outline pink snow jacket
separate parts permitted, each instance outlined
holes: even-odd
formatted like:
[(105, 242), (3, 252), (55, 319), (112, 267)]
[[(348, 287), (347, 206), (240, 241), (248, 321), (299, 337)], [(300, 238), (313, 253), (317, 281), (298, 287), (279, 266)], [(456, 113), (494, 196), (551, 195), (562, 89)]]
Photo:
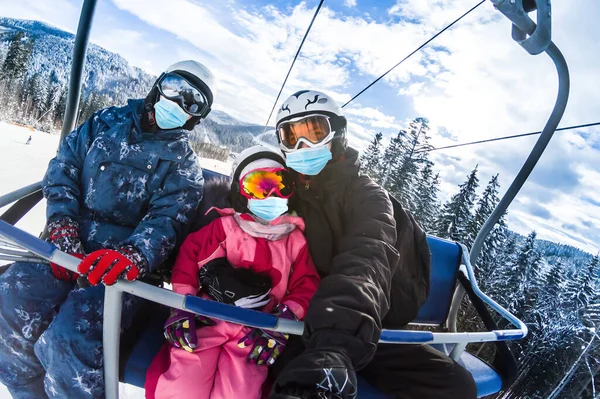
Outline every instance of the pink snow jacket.
[(268, 312), (279, 303), (286, 304), (300, 320), (304, 318), (310, 300), (316, 291), (320, 279), (311, 258), (303, 232), (304, 223), (301, 217), (284, 215), (274, 220), (267, 226), (256, 221), (251, 215), (235, 213), (233, 209), (222, 209), (212, 208), (222, 216), (198, 231), (190, 234), (183, 243), (174, 266), (171, 280), (174, 291), (180, 294), (197, 295), (199, 290), (198, 272), (200, 268), (212, 259), (224, 257), (235, 267), (245, 267), (257, 272), (269, 275), (273, 284), (270, 294), (271, 300), (263, 310)]

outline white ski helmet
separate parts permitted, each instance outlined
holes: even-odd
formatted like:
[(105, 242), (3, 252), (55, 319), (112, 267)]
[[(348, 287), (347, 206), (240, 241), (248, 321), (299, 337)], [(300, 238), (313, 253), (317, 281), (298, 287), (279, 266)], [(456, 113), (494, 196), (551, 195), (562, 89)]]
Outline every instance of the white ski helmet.
[(164, 72), (165, 73), (175, 72), (187, 79), (206, 95), (209, 107), (212, 106), (213, 100), (213, 90), (215, 89), (216, 81), (214, 76), (210, 70), (206, 66), (199, 62), (192, 60), (185, 60), (173, 64), (167, 68)]
[(332, 97), (322, 92), (314, 90), (302, 90), (293, 94), (283, 101), (281, 106), (278, 110), (276, 118), (276, 132), (277, 138), (283, 153), (295, 151), (283, 146), (278, 128), (281, 123), (292, 120), (301, 118), (312, 115), (323, 115), (328, 117), (331, 129), (335, 133), (331, 138), (324, 141), (318, 145), (325, 145), (333, 140), (332, 151), (334, 158), (340, 151), (343, 153), (347, 146), (346, 129), (347, 131), (347, 122), (341, 108)]

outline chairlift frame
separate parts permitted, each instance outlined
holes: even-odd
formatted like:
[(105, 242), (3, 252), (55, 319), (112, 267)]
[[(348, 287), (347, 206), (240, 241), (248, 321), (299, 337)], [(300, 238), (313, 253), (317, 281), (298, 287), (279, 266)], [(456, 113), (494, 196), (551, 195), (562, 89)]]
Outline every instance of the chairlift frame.
[[(565, 110), (569, 92), (569, 71), (563, 56), (551, 40), (550, 29), (550, 0), (537, 0), (537, 26), (528, 14), (531, 10), (531, 0), (491, 0), (494, 6), (513, 23), (513, 39), (532, 55), (546, 52), (556, 65), (559, 79), (559, 88), (555, 107), (541, 135), (517, 176), (480, 231), (470, 252), (464, 245), (431, 237), (427, 239), (448, 246), (459, 246), (459, 272), (466, 277), (474, 294), (486, 305), (493, 309), (516, 328), (481, 332), (457, 332), (456, 323), (459, 308), (466, 291), (461, 284), (455, 284), (446, 319), (437, 325), (444, 324), (449, 332), (439, 332), (404, 330), (383, 330), (380, 344), (395, 344), (420, 343), (434, 345), (454, 344), (449, 353), (450, 357), (459, 360), (469, 342), (494, 342), (521, 339), (527, 335), (528, 329), (524, 323), (478, 289), (472, 264), (476, 261), (486, 237), (504, 213), (527, 179), (549, 142)], [(275, 316), (207, 300), (193, 296), (184, 296), (140, 281), (128, 282), (120, 281), (105, 289), (103, 334), (105, 387), (107, 399), (118, 399), (120, 323), (123, 293), (128, 293), (167, 306), (223, 320), (255, 327), (266, 328), (291, 334), (301, 335), (303, 331), (303, 322), (279, 319)], [(0, 260), (23, 260), (42, 259), (59, 264), (75, 272), (80, 259), (59, 251), (54, 246), (13, 226), (42, 198), (40, 181), (7, 194), (0, 196), (0, 208), (14, 204), (0, 216)], [(75, 126), (84, 64), (89, 37), (97, 0), (84, 0), (74, 45), (72, 65), (68, 93), (68, 99), (60, 142)], [(501, 388), (496, 386), (496, 392)]]

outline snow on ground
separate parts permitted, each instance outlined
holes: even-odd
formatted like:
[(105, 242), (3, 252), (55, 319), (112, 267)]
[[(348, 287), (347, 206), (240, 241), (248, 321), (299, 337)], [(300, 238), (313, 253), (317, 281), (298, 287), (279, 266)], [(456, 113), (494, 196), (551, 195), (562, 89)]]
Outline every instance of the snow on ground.
[(227, 162), (223, 162), (218, 160), (205, 158), (200, 158), (200, 163), (203, 168), (220, 173), (226, 176), (230, 176), (232, 171), (232, 161)]
[[(28, 185), (41, 181), (50, 160), (55, 156), (60, 136), (38, 131), (31, 131), (26, 128), (13, 125), (0, 121), (0, 196)], [(17, 223), (18, 227), (32, 234), (37, 236), (43, 228), (45, 220), (45, 200), (43, 200), (22, 219)], [(227, 175), (231, 174), (231, 163), (201, 158), (202, 167)], [(120, 384), (120, 398), (132, 399), (144, 397), (142, 389), (130, 385)], [(0, 383), (0, 399), (6, 399), (11, 397), (6, 388)], [(27, 145), (25, 143), (30, 135), (32, 136), (31, 144)], [(6, 208), (0, 208), (1, 214)]]

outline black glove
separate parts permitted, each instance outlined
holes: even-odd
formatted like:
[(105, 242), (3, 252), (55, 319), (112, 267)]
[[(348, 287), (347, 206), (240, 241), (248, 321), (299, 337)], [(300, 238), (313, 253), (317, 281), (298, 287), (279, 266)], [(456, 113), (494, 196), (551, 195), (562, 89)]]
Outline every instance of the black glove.
[(296, 399), (322, 398), (357, 399), (357, 381), (356, 374), (349, 359), (344, 355), (329, 348), (322, 348), (317, 350), (309, 350), (294, 358), (282, 371), (273, 386), (269, 399)]
[(200, 268), (198, 276), (201, 287), (211, 298), (219, 302), (230, 304), (240, 307), (258, 310), (262, 309), (270, 300), (268, 295), (272, 287), (272, 283), (270, 277), (264, 274), (254, 272), (247, 268), (235, 268), (228, 262), (226, 258), (219, 258), (211, 261)]

